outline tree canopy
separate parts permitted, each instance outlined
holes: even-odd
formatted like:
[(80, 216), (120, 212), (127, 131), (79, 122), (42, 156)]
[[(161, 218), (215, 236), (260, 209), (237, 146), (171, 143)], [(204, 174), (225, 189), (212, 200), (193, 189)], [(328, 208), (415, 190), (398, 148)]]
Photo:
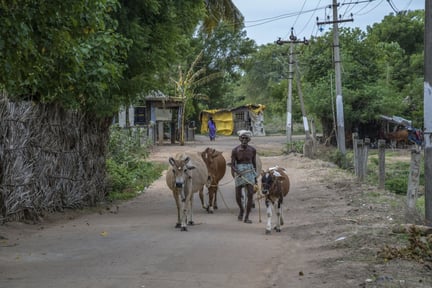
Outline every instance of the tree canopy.
[(0, 1), (0, 12), (2, 16), (0, 23), (0, 82), (12, 100), (30, 100), (46, 103), (57, 103), (66, 108), (80, 109), (98, 114), (112, 113), (113, 109), (118, 103), (114, 91), (118, 88), (118, 84), (126, 67), (125, 62), (130, 42), (120, 34), (116, 32), (117, 23), (112, 17), (112, 13), (119, 8), (117, 2), (112, 0), (97, 0), (91, 1), (73, 0), (69, 1), (51, 0), (32, 1), (28, 0)]

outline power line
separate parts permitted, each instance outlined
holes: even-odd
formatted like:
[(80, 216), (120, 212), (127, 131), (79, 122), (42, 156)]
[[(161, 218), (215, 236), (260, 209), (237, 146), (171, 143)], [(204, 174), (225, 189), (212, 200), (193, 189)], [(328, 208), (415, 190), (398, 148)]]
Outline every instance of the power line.
[(302, 12), (299, 12), (287, 13), (272, 17), (246, 21), (243, 23), (254, 23), (258, 22), (260, 23), (250, 25), (246, 25), (245, 28), (248, 28), (263, 25), (272, 22), (292, 17), (317, 11), (325, 8), (329, 5), (321, 7), (320, 7), (313, 9), (306, 10)]
[(387, 0), (387, 2), (388, 2), (390, 6), (396, 14), (399, 13), (399, 12), (394, 3), (393, 4), (391, 0)]
[(300, 11), (297, 16), (292, 26), (293, 27), (294, 27), (300, 15), (303, 10), (306, 3), (306, 0), (304, 0), (303, 4)]
[[(315, 13), (318, 9), (319, 4), (320, 6), (321, 0), (319, 0), (315, 9), (317, 10), (312, 14), (311, 15), (309, 19), (300, 31), (301, 32), (296, 34), (299, 35), (303, 33), (303, 32), (312, 20), (314, 15), (315, 15)], [(315, 24), (313, 27), (314, 27), (311, 33), (311, 36), (316, 28)], [(291, 26), (294, 27), (294, 25)]]
[(364, 6), (356, 12), (352, 13), (357, 16), (361, 16), (369, 14), (370, 12), (374, 10), (379, 6), (381, 5), (384, 0), (380, 0), (377, 5), (376, 5), (370, 9), (363, 13), (359, 13), (368, 7), (371, 3), (372, 2), (377, 0), (373, 0), (371, 1), (367, 1), (369, 2), (368, 4)]

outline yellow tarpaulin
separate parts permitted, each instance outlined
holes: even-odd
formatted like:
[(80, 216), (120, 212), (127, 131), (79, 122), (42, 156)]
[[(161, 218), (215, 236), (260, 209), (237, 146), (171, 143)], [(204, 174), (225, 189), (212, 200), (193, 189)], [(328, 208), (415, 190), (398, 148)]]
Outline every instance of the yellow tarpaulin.
[(200, 130), (201, 134), (208, 134), (208, 128), (207, 124), (210, 116), (212, 117), (215, 122), (217, 130), (217, 134), (222, 135), (228, 136), (234, 134), (234, 125), (233, 112), (241, 108), (246, 108), (253, 112), (253, 113), (257, 114), (261, 112), (265, 109), (265, 105), (260, 104), (254, 105), (249, 104), (232, 109), (221, 109), (203, 110), (201, 113), (201, 128)]
[(232, 117), (232, 112), (228, 111), (214, 110), (206, 110), (202, 112), (201, 117), (201, 134), (207, 134), (208, 132), (208, 128), (207, 124), (210, 116), (212, 116), (217, 128), (217, 134), (221, 135), (225, 135), (227, 136), (232, 135), (234, 127), (234, 123)]

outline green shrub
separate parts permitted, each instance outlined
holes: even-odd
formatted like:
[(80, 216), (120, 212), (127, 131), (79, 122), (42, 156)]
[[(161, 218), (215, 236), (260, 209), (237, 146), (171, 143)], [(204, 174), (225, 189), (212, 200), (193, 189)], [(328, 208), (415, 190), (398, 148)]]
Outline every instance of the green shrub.
[(400, 195), (405, 195), (407, 192), (407, 184), (408, 178), (397, 177), (395, 178), (386, 179), (385, 184), (385, 188), (388, 190)]
[(292, 141), (289, 145), (287, 142), (286, 147), (286, 151), (289, 153), (293, 152), (298, 153), (303, 153), (303, 146), (305, 141), (303, 140), (299, 140), (297, 141)]
[(123, 200), (132, 198), (140, 193), (155, 180), (160, 177), (161, 173), (165, 169), (164, 165), (145, 161), (149, 153), (148, 145), (141, 145), (140, 140), (141, 136), (137, 130), (133, 131), (129, 129), (122, 129), (115, 125), (111, 130), (109, 145), (109, 157), (106, 162), (106, 166), (108, 175), (108, 184), (109, 190), (107, 196), (109, 200)]

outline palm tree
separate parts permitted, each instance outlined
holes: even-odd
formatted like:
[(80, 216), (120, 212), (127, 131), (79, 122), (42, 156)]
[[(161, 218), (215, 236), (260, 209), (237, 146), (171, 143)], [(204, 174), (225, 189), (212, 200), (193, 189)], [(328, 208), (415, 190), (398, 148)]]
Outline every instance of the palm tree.
[(188, 101), (195, 99), (199, 97), (203, 97), (203, 95), (195, 93), (195, 89), (200, 86), (211, 81), (216, 78), (224, 76), (224, 72), (216, 72), (205, 76), (206, 70), (205, 66), (197, 70), (195, 69), (202, 58), (203, 54), (202, 50), (195, 59), (185, 74), (179, 65), (179, 72), (177, 80), (171, 79), (176, 85), (176, 96), (180, 97), (182, 104), (181, 111), (179, 111), (181, 116), (180, 131), (180, 144), (184, 146), (184, 137), (185, 131), (184, 127), (185, 121), (185, 112)]
[(235, 30), (241, 30), (244, 25), (244, 18), (240, 11), (231, 0), (205, 0), (206, 4), (207, 16), (204, 20), (201, 28), (202, 28), (204, 32), (209, 33), (217, 26), (220, 21), (225, 21), (230, 23), (234, 26)]
[[(181, 121), (180, 126), (180, 144), (184, 145), (185, 126), (184, 128), (187, 103), (191, 100), (206, 96), (197, 94), (195, 91), (196, 88), (218, 77), (223, 77), (224, 72), (217, 72), (209, 75), (205, 75), (206, 71), (205, 67), (196, 70), (196, 66), (201, 61), (203, 54), (202, 50), (190, 66), (186, 74), (179, 65), (178, 80), (171, 79), (176, 85), (176, 95), (181, 98), (182, 102), (181, 112), (179, 110)], [(207, 34), (211, 33), (214, 29), (221, 21), (225, 21), (231, 23), (236, 30), (242, 29), (244, 24), (244, 17), (235, 5), (231, 0), (205, 0), (207, 15), (204, 19), (201, 25), (201, 29)]]

